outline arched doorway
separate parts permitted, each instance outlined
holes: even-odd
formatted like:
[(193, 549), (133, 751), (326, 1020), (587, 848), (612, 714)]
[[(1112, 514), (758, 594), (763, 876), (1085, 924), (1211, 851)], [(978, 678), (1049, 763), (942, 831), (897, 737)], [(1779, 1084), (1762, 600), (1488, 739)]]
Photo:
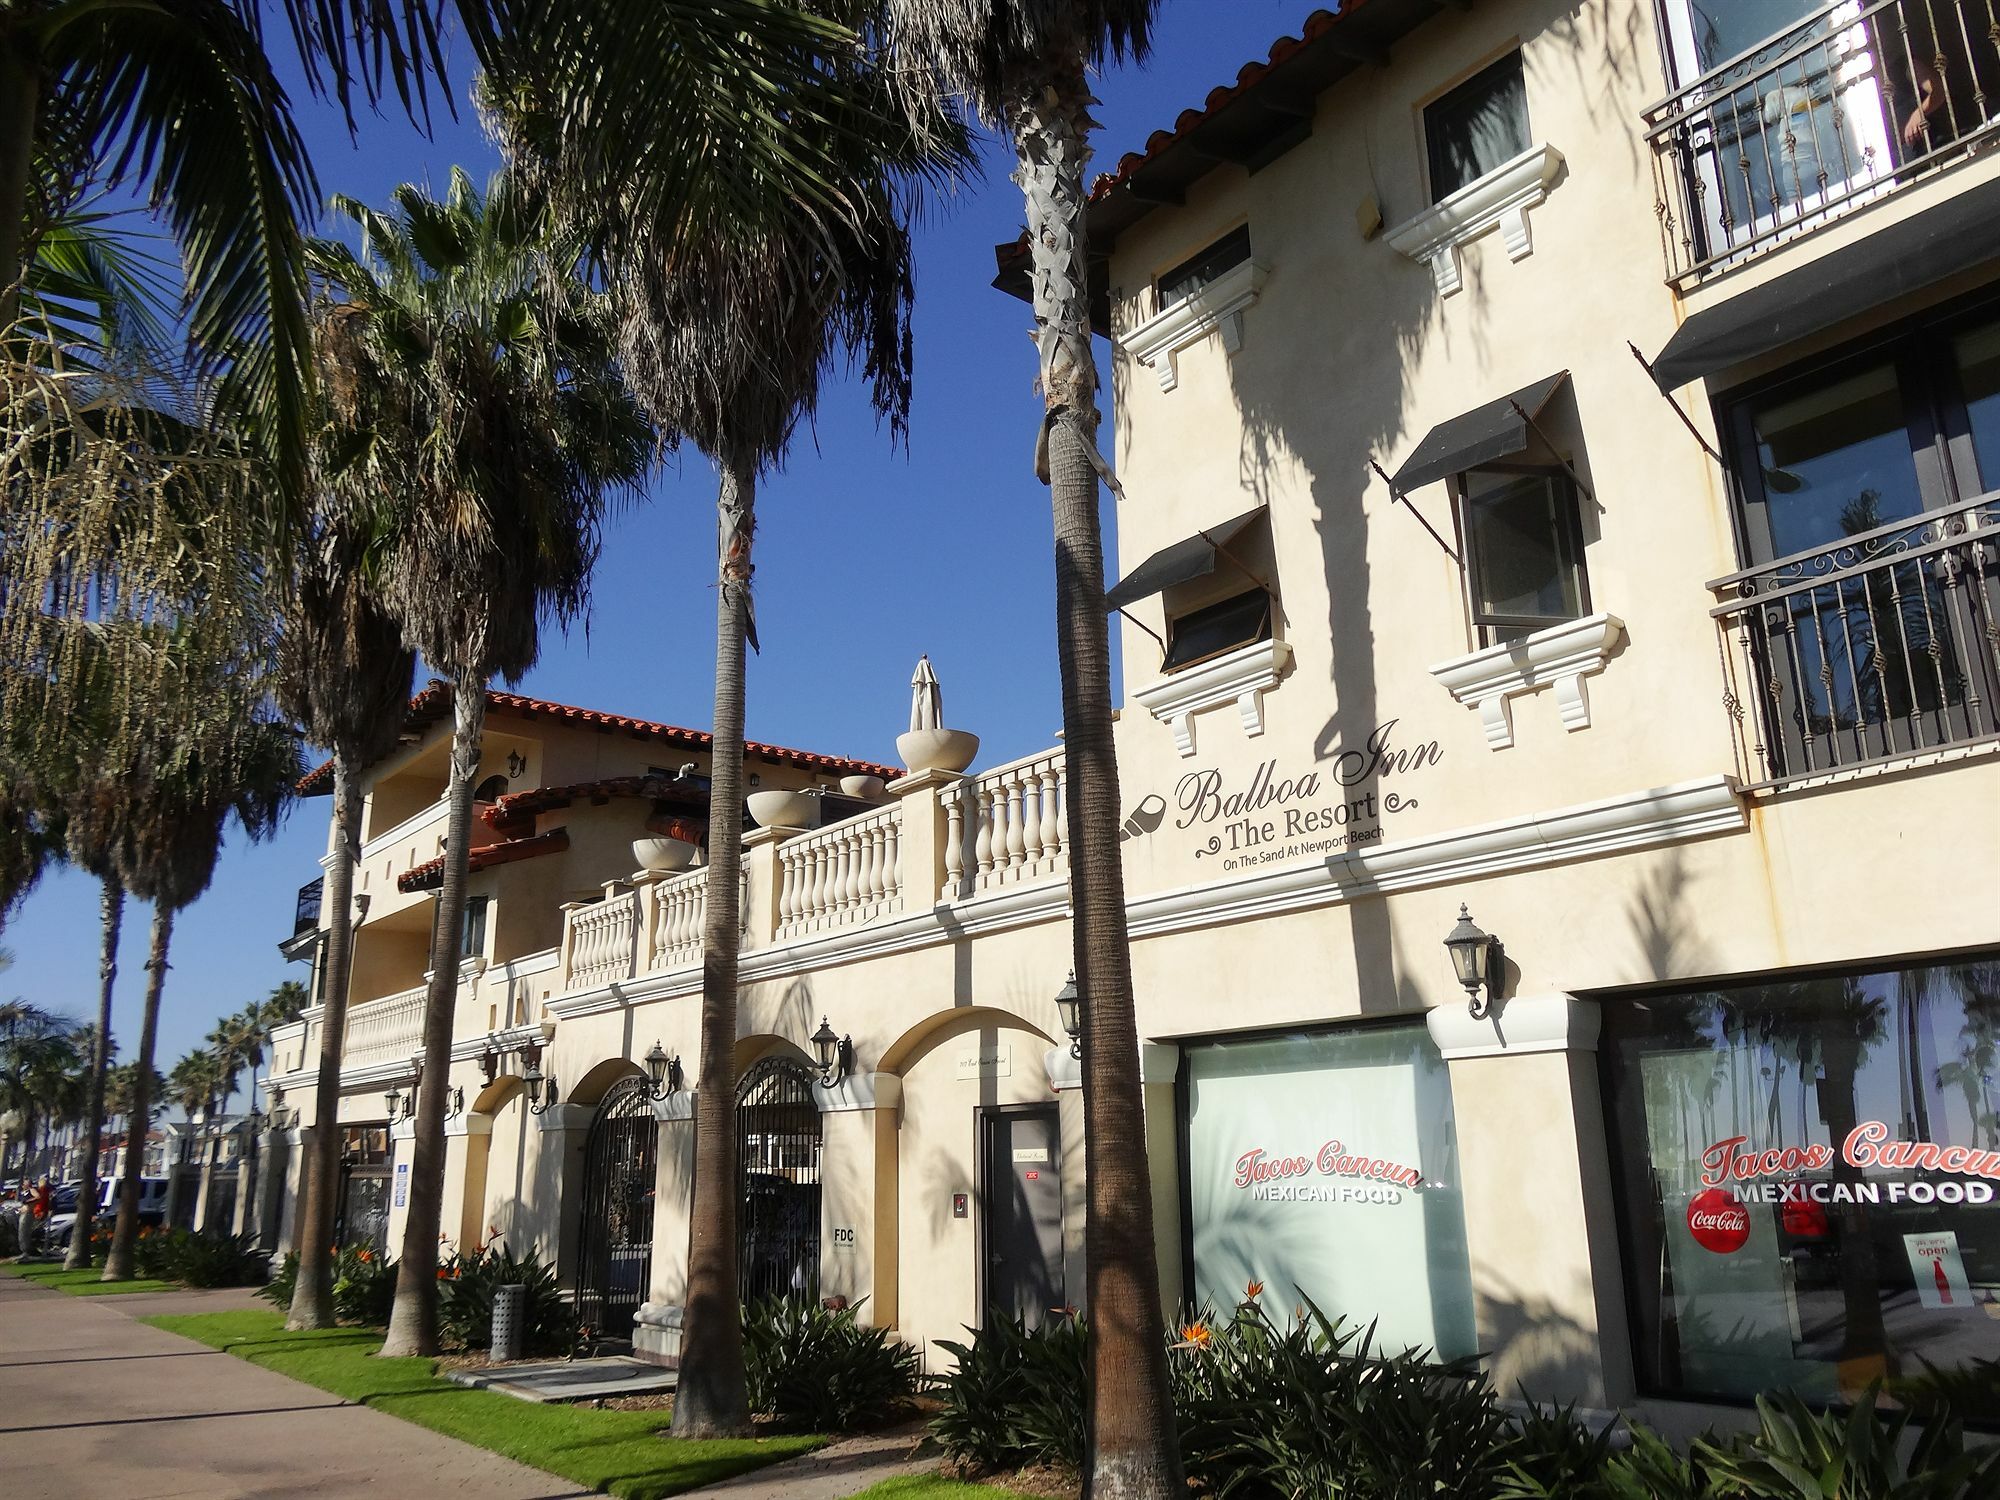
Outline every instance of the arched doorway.
[(604, 1095), (585, 1141), (575, 1309), (580, 1323), (600, 1339), (630, 1339), (633, 1317), (649, 1288), (656, 1186), (657, 1124), (646, 1079), (631, 1076), (613, 1085)]
[(819, 1281), (821, 1118), (812, 1092), (813, 1074), (804, 1064), (788, 1057), (769, 1057), (751, 1066), (739, 1086), (737, 1112), (738, 1142), (739, 1282), (744, 1302), (791, 1295), (816, 1296)]

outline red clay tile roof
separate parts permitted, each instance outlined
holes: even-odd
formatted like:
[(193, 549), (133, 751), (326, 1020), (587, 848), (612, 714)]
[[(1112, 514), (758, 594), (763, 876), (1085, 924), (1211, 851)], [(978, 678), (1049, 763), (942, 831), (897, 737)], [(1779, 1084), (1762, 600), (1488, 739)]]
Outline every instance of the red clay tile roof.
[(481, 809), (481, 816), (492, 826), (498, 827), (528, 819), (544, 811), (568, 807), (579, 801), (599, 806), (613, 798), (647, 798), (677, 803), (688, 815), (706, 817), (708, 806), (705, 785), (693, 785), (666, 777), (632, 775), (585, 782), (533, 788), (504, 796)]
[[(1191, 185), (1226, 160), (1257, 170), (1309, 136), (1317, 96), (1349, 73), (1387, 60), (1392, 46), (1417, 27), (1453, 5), (1453, 0), (1347, 0), (1335, 10), (1319, 9), (1306, 18), (1298, 36), (1281, 36), (1268, 50), (1267, 59), (1244, 64), (1233, 83), (1212, 89), (1199, 107), (1182, 110), (1169, 130), (1154, 130), (1139, 151), (1122, 154), (1113, 171), (1099, 175), (1090, 186), (1087, 234), (1097, 281), (1117, 236), (1160, 204), (1179, 204)], [(996, 287), (1025, 298), (1028, 294), (1028, 247), (1025, 233), (1015, 241), (996, 246)], [(1093, 322), (1104, 332), (1108, 320), (1102, 285), (1093, 286)]]
[[(566, 850), (569, 844), (568, 832), (559, 828), (545, 834), (473, 848), (468, 855), (468, 873), (474, 873), (489, 868)], [(435, 888), (442, 880), (445, 856), (441, 855), (434, 859), (413, 867), (398, 878), (398, 889), (405, 893)]]
[[(488, 690), (487, 711), (533, 720), (544, 719), (703, 752), (713, 747), (711, 733), (494, 690)], [(746, 741), (746, 754), (768, 762), (841, 775), (901, 776), (902, 770), (860, 760)], [(451, 715), (449, 685), (434, 681), (410, 701), (405, 728), (415, 732)], [(330, 760), (312, 769), (295, 786), (300, 796), (326, 795), (332, 791), (332, 769)]]

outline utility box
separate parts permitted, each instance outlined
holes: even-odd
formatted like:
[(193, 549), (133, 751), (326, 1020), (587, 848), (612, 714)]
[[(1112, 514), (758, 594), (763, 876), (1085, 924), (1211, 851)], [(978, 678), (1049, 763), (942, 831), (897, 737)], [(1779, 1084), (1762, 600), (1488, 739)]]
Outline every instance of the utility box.
[(495, 1362), (518, 1360), (521, 1356), (525, 1317), (525, 1285), (514, 1284), (497, 1287), (494, 1298), (490, 1358)]

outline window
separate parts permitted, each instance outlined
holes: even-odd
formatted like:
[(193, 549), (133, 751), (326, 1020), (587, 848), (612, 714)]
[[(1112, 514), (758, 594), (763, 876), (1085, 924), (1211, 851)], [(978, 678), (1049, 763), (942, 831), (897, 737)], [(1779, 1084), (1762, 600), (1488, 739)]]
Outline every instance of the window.
[(473, 896), (466, 900), (463, 924), (463, 937), (460, 957), (473, 958), (483, 955), (485, 946), (488, 906), (490, 898), (486, 896)]
[(1265, 1307), (1283, 1323), (1301, 1294), (1351, 1326), (1377, 1325), (1376, 1346), (1383, 1354), (1428, 1347), (1447, 1360), (1474, 1353), (1476, 1341), (1449, 1075), (1424, 1025), (1401, 1023), (1193, 1045), (1186, 1048), (1183, 1091), (1187, 1283), (1195, 1305), (1225, 1310), (1239, 1302), (1249, 1281), (1266, 1283)]
[(1155, 312), (1161, 312), (1191, 296), (1223, 273), (1249, 260), (1251, 253), (1249, 231), (1246, 225), (1238, 228), (1185, 261), (1162, 274), (1156, 281)]
[(1854, 1399), (1871, 1380), (1967, 1370), (2000, 1356), (2000, 1095), (1991, 1060), (2000, 1041), (2000, 953), (1977, 959), (1853, 973), (1792, 973), (1763, 981), (1604, 1003), (1601, 1061), (1641, 1386), (1661, 1394), (1745, 1399), (1787, 1386), (1818, 1400)]
[(1433, 202), (1440, 201), (1529, 149), (1530, 142), (1522, 56), (1517, 50), (1424, 108), (1424, 125)]
[(1169, 646), (1163, 667), (1169, 671), (1189, 666), (1253, 643), (1272, 638), (1271, 595), (1261, 587), (1169, 619)]
[(1578, 508), (1572, 483), (1561, 473), (1509, 474), (1474, 470), (1461, 480), (1461, 531), (1472, 620), (1482, 647), (1515, 638), (1586, 615), (1589, 609)]

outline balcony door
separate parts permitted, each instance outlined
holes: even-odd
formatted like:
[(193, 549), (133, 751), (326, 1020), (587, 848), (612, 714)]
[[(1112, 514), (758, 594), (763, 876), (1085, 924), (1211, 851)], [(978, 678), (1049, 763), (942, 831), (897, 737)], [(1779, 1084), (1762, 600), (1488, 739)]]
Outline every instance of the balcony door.
[(1816, 215), (1886, 177), (1894, 163), (1893, 70), (1887, 60), (1897, 32), (1896, 5), (1852, 0), (1829, 6), (1822, 0), (1662, 0), (1670, 67), (1688, 109), (1676, 144), (1700, 207), (1703, 259), (1720, 256)]
[(1763, 385), (1726, 406), (1746, 570), (1735, 582), (1741, 599), (1763, 601), (1738, 613), (1753, 658), (1775, 771), (1787, 775), (1820, 771), (1996, 733), (1994, 691), (2000, 670), (1991, 630), (2000, 594), (2000, 306), (1926, 322), (1846, 358), (1816, 359), (1804, 371)]

